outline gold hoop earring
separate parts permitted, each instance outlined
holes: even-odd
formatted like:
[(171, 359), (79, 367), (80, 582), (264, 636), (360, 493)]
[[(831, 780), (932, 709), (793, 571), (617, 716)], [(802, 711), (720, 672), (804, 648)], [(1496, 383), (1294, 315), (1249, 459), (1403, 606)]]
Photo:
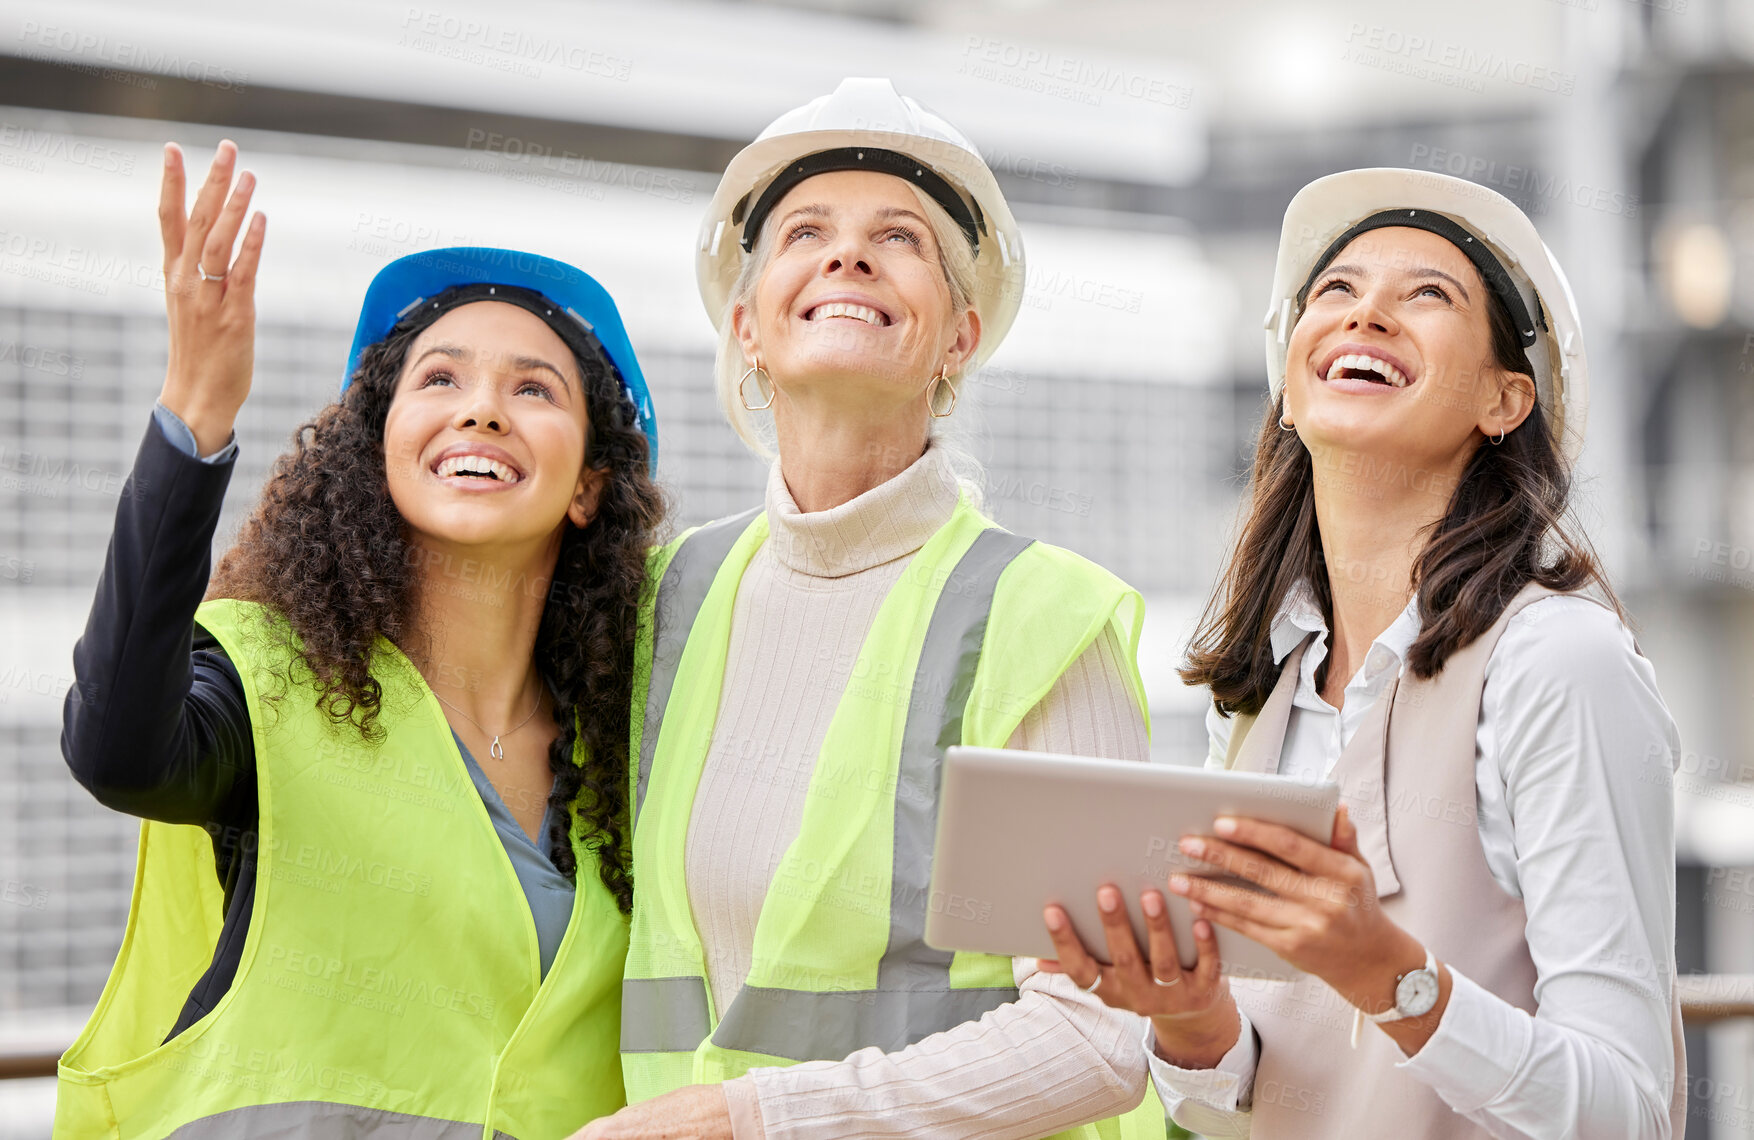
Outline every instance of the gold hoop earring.
[[(946, 368), (941, 368), (940, 373), (932, 379), (928, 387), (927, 394), (928, 407), (933, 418), (946, 418), (952, 414), (957, 403), (958, 395), (954, 382), (949, 379)], [(939, 412), (937, 394), (941, 385), (947, 387), (951, 394), (949, 406)]]
[[(771, 377), (760, 365), (758, 360), (744, 373), (738, 382), (737, 388), (740, 401), (745, 409), (752, 412), (765, 410), (771, 407), (777, 393), (777, 388), (773, 383)], [(759, 393), (765, 380), (767, 389), (765, 402), (755, 406), (748, 401), (744, 386), (751, 376), (757, 376), (757, 388)]]

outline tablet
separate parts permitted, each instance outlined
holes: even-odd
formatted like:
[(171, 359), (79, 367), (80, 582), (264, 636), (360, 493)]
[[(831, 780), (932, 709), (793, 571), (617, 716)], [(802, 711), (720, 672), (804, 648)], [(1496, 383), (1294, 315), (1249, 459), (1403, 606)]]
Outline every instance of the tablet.
[[(946, 750), (925, 939), (933, 948), (1043, 958), (1056, 956), (1041, 915), (1047, 903), (1062, 905), (1091, 955), (1108, 965), (1108, 953), (1094, 897), (1099, 886), (1111, 882), (1121, 889), (1141, 951), (1148, 945), (1138, 898), (1146, 887), (1163, 892), (1183, 967), (1194, 966), (1196, 952), (1187, 900), (1168, 891), (1164, 880), (1174, 871), (1232, 878), (1182, 854), (1176, 845), (1183, 834), (1209, 834), (1218, 815), (1246, 816), (1286, 825), (1326, 843), (1331, 836), (1339, 788), (1330, 782), (1312, 784), (1287, 777), (1021, 751), (954, 746)], [(1299, 973), (1263, 945), (1215, 924), (1223, 971), (1238, 976), (1291, 980)]]

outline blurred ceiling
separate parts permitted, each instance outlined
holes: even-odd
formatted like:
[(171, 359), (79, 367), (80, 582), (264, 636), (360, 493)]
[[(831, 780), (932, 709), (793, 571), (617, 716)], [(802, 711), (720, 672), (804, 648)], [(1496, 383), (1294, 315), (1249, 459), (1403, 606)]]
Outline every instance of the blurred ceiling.
[[(178, 79), (238, 104), (266, 92), (319, 94), (359, 102), (343, 118), (377, 105), (463, 109), (478, 118), (576, 123), (695, 141), (649, 161), (712, 170), (726, 141), (747, 140), (778, 112), (828, 90), (845, 74), (879, 74), (953, 118), (983, 147), (1014, 166), (1056, 165), (1085, 177), (1161, 186), (1190, 185), (1205, 173), (1210, 135), (1230, 125), (1276, 130), (1443, 119), (1520, 117), (1553, 110), (1566, 99), (1577, 69), (1567, 59), (1566, 20), (1608, 23), (1616, 13), (1593, 8), (1621, 0), (1476, 0), (1468, 4), (1410, 6), (1390, 0), (1349, 0), (1345, 5), (1253, 0), (1204, 5), (1158, 0), (787, 0), (769, 2), (462, 0), (435, 7), (396, 0), (308, 0), (297, 5), (240, 5), (212, 0), (128, 6), (77, 0), (10, 0), (11, 32), (0, 36), (0, 51), (80, 74), (123, 68), (166, 77), (166, 93), (113, 83), (112, 105), (65, 108), (116, 114), (169, 97)], [(20, 73), (7, 80), (0, 101), (43, 106), (27, 96), (45, 77)], [(465, 145), (466, 139), (403, 137), (402, 141)], [(160, 106), (154, 118), (199, 118)], [(324, 106), (307, 98), (301, 110), (321, 119)], [(269, 129), (298, 129), (292, 122), (261, 122)]]
[(1195, 96), (1201, 112), (1215, 123), (1371, 122), (1462, 115), (1493, 115), (1530, 109), (1560, 95), (1534, 74), (1541, 68), (1566, 73), (1566, 20), (1610, 20), (1620, 0), (1472, 0), (1464, 4), (1409, 4), (1402, 0), (1348, 0), (1344, 3), (1301, 0), (1237, 0), (1199, 4), (1176, 0), (725, 0), (725, 7), (838, 14), (950, 34), (968, 41), (993, 36), (1049, 50), (1061, 59), (1112, 55), (1185, 67), (1197, 73)]

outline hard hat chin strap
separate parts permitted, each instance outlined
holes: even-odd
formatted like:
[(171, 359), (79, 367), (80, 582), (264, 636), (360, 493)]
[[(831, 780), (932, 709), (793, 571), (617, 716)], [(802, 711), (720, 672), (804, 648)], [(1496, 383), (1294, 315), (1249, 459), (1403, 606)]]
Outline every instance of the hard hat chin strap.
[(1537, 296), (1533, 316), (1507, 270), (1487, 245), (1464, 227), (1446, 216), (1429, 210), (1397, 209), (1373, 214), (1348, 229), (1332, 242), (1315, 264), (1296, 296), (1303, 298), (1315, 280), (1350, 242), (1365, 232), (1386, 227), (1409, 227), (1428, 231), (1449, 241), (1467, 256), (1488, 288), (1504, 303), (1517, 330), (1525, 352), (1536, 344), (1539, 330), (1547, 327)]
[(731, 212), (731, 223), (743, 225), (740, 243), (746, 253), (751, 252), (765, 218), (786, 194), (799, 183), (818, 174), (848, 170), (870, 170), (899, 177), (915, 185), (945, 209), (969, 242), (974, 253), (978, 257), (980, 235), (986, 228), (978, 206), (966, 201), (949, 182), (928, 166), (900, 152), (874, 147), (845, 147), (818, 152), (792, 162), (769, 183), (744, 215), (750, 198), (746, 195)]

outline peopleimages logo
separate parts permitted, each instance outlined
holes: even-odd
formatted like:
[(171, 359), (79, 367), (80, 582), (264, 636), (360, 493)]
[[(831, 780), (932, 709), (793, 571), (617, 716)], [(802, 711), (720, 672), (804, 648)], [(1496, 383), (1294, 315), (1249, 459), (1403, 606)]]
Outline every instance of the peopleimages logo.
[(564, 281), (567, 275), (555, 264), (540, 256), (512, 250), (493, 249), (483, 253), (478, 253), (470, 261), (461, 261), (442, 250), (410, 255), (410, 261), (418, 259), (417, 263), (439, 271), (462, 273), (478, 272), (483, 264), (499, 268), (508, 268), (524, 274)]
[(1393, 28), (1354, 21), (1350, 24), (1342, 60), (1406, 74), (1472, 90), (1483, 90), (1480, 80), (1491, 79), (1567, 96), (1575, 92), (1575, 74), (1490, 51), (1482, 52), (1467, 46)]
[(1021, 45), (979, 35), (969, 35), (964, 43), (962, 63), (956, 68), (959, 74), (1100, 107), (1105, 95), (1114, 95), (1184, 110), (1191, 105), (1192, 89), (1159, 76), (1142, 73), (1112, 62), (1084, 59), (1051, 50)]
[(24, 20), (15, 39), (26, 48), (25, 54), (41, 59), (50, 53), (79, 60), (93, 60), (125, 69), (178, 78), (226, 90), (242, 91), (250, 80), (246, 72), (167, 51), (70, 28)]
[(576, 72), (625, 82), (630, 76), (631, 60), (544, 32), (535, 32), (415, 7), (406, 8), (399, 46), (536, 78), (545, 64)]
[(1423, 144), (1413, 144), (1409, 161), (1411, 166), (1464, 178), (1494, 189), (1513, 200), (1529, 214), (1544, 214), (1547, 203), (1562, 202), (1584, 208), (1630, 218), (1638, 216), (1640, 201), (1638, 196), (1545, 172), (1533, 167)]
[(77, 379), (83, 376), (84, 359), (70, 352), (11, 341), (0, 341), (0, 365), (11, 364), (59, 377)]
[[(0, 162), (9, 165), (27, 165), (29, 169), (39, 171), (45, 168), (40, 160), (51, 159), (102, 172), (125, 175), (133, 173), (134, 155), (103, 144), (47, 131), (37, 130), (8, 122), (0, 124)], [(15, 156), (25, 161), (21, 162), (7, 161)]]
[[(464, 149), (494, 156), (494, 161), (526, 167), (531, 171), (551, 173), (567, 180), (580, 180), (604, 187), (620, 189), (687, 204), (694, 200), (694, 185), (691, 179), (674, 172), (596, 159), (575, 151), (556, 148), (515, 136), (470, 127), (466, 137)], [(489, 171), (517, 180), (535, 181), (519, 177), (515, 168)], [(469, 164), (472, 169), (486, 169), (477, 162)]]
[(55, 240), (14, 231), (0, 230), (0, 272), (29, 278), (96, 295), (107, 295), (110, 282), (163, 291), (165, 281), (162, 268), (112, 253), (63, 244)]

